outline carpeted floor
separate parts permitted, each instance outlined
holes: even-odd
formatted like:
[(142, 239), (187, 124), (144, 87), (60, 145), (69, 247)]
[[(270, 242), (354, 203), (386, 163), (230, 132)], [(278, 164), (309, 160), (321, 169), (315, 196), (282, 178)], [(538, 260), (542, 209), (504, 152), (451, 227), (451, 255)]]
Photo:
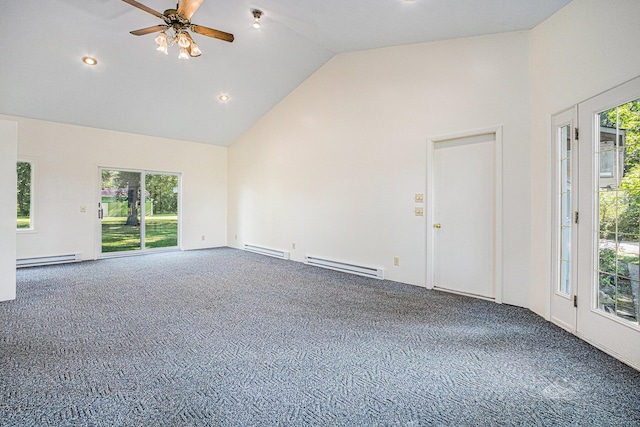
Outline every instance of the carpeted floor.
[(18, 300), (0, 304), (0, 426), (388, 426), (583, 425), (640, 426), (640, 374), (524, 309), (448, 294), (397, 283), (358, 277), (227, 248), (162, 254), (18, 270)]

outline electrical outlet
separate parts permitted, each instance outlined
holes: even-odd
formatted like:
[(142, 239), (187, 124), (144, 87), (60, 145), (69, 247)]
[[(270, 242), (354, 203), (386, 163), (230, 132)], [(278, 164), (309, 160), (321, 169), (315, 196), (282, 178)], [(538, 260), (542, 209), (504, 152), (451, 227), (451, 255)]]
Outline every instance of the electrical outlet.
[(236, 233), (235, 235), (235, 239), (236, 241), (238, 237)]
[(82, 213), (86, 212), (86, 207), (85, 205), (81, 205), (80, 208), (80, 212), (84, 212)]
[(415, 216), (423, 216), (424, 214), (424, 209), (421, 207), (416, 207), (415, 210)]
[(202, 241), (206, 240), (205, 239), (205, 235), (202, 235), (201, 238)]
[(416, 195), (415, 193), (415, 202), (418, 203), (423, 203), (424, 201), (424, 195), (422, 194), (417, 193)]
[(399, 266), (399, 256), (398, 258), (397, 256), (393, 258), (394, 266)]
[(292, 249), (295, 250), (296, 248), (296, 243), (292, 243)]

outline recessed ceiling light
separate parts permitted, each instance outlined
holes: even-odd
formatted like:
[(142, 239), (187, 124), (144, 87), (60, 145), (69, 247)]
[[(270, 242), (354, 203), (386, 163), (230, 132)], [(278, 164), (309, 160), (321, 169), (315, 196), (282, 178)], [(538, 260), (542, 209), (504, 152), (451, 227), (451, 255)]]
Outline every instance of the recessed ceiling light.
[(93, 66), (97, 64), (97, 60), (95, 58), (86, 56), (88, 57), (82, 57), (82, 62), (86, 64), (87, 65)]
[(225, 94), (222, 94), (218, 97), (220, 101), (225, 102), (229, 100), (230, 99), (229, 95)]

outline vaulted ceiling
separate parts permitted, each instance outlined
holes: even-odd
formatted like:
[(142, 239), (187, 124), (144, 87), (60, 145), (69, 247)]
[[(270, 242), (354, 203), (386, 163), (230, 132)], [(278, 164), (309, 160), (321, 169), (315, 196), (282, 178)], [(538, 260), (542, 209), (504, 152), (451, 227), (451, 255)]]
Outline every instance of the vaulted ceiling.
[[(233, 33), (236, 41), (229, 43), (195, 34), (193, 38), (204, 53), (198, 58), (179, 60), (177, 47), (170, 47), (168, 56), (155, 51), (154, 34), (137, 37), (128, 32), (161, 23), (159, 19), (120, 0), (13, 0), (4, 2), (0, 22), (3, 33), (0, 43), (0, 113), (113, 130), (226, 146), (230, 144), (282, 99), (336, 54), (358, 50), (531, 29), (567, 4), (570, 0), (264, 0), (205, 0), (192, 18), (193, 23)], [(176, 6), (172, 0), (138, 0), (159, 12)], [(252, 29), (253, 8), (263, 10), (262, 29)], [(80, 61), (85, 56), (95, 57), (99, 63), (91, 68)], [(218, 97), (222, 93), (230, 95), (229, 101), (221, 102)]]

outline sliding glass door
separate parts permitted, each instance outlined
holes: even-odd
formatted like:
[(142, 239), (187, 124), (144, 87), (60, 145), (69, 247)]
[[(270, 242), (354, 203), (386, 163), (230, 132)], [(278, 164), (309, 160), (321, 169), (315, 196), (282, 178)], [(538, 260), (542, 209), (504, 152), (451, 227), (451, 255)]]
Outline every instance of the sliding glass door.
[(141, 172), (104, 169), (100, 172), (102, 177), (101, 194), (101, 209), (100, 213), (101, 219), (102, 242), (101, 249), (102, 253), (142, 250), (141, 227), (141, 208), (140, 204)]
[(101, 254), (107, 254), (177, 247), (179, 240), (178, 229), (179, 176), (174, 174), (112, 169), (101, 169), (101, 189), (99, 209), (101, 241)]
[(145, 176), (145, 187), (149, 202), (146, 206), (145, 215), (145, 248), (159, 248), (174, 247), (178, 246), (178, 176), (170, 174), (147, 173)]

